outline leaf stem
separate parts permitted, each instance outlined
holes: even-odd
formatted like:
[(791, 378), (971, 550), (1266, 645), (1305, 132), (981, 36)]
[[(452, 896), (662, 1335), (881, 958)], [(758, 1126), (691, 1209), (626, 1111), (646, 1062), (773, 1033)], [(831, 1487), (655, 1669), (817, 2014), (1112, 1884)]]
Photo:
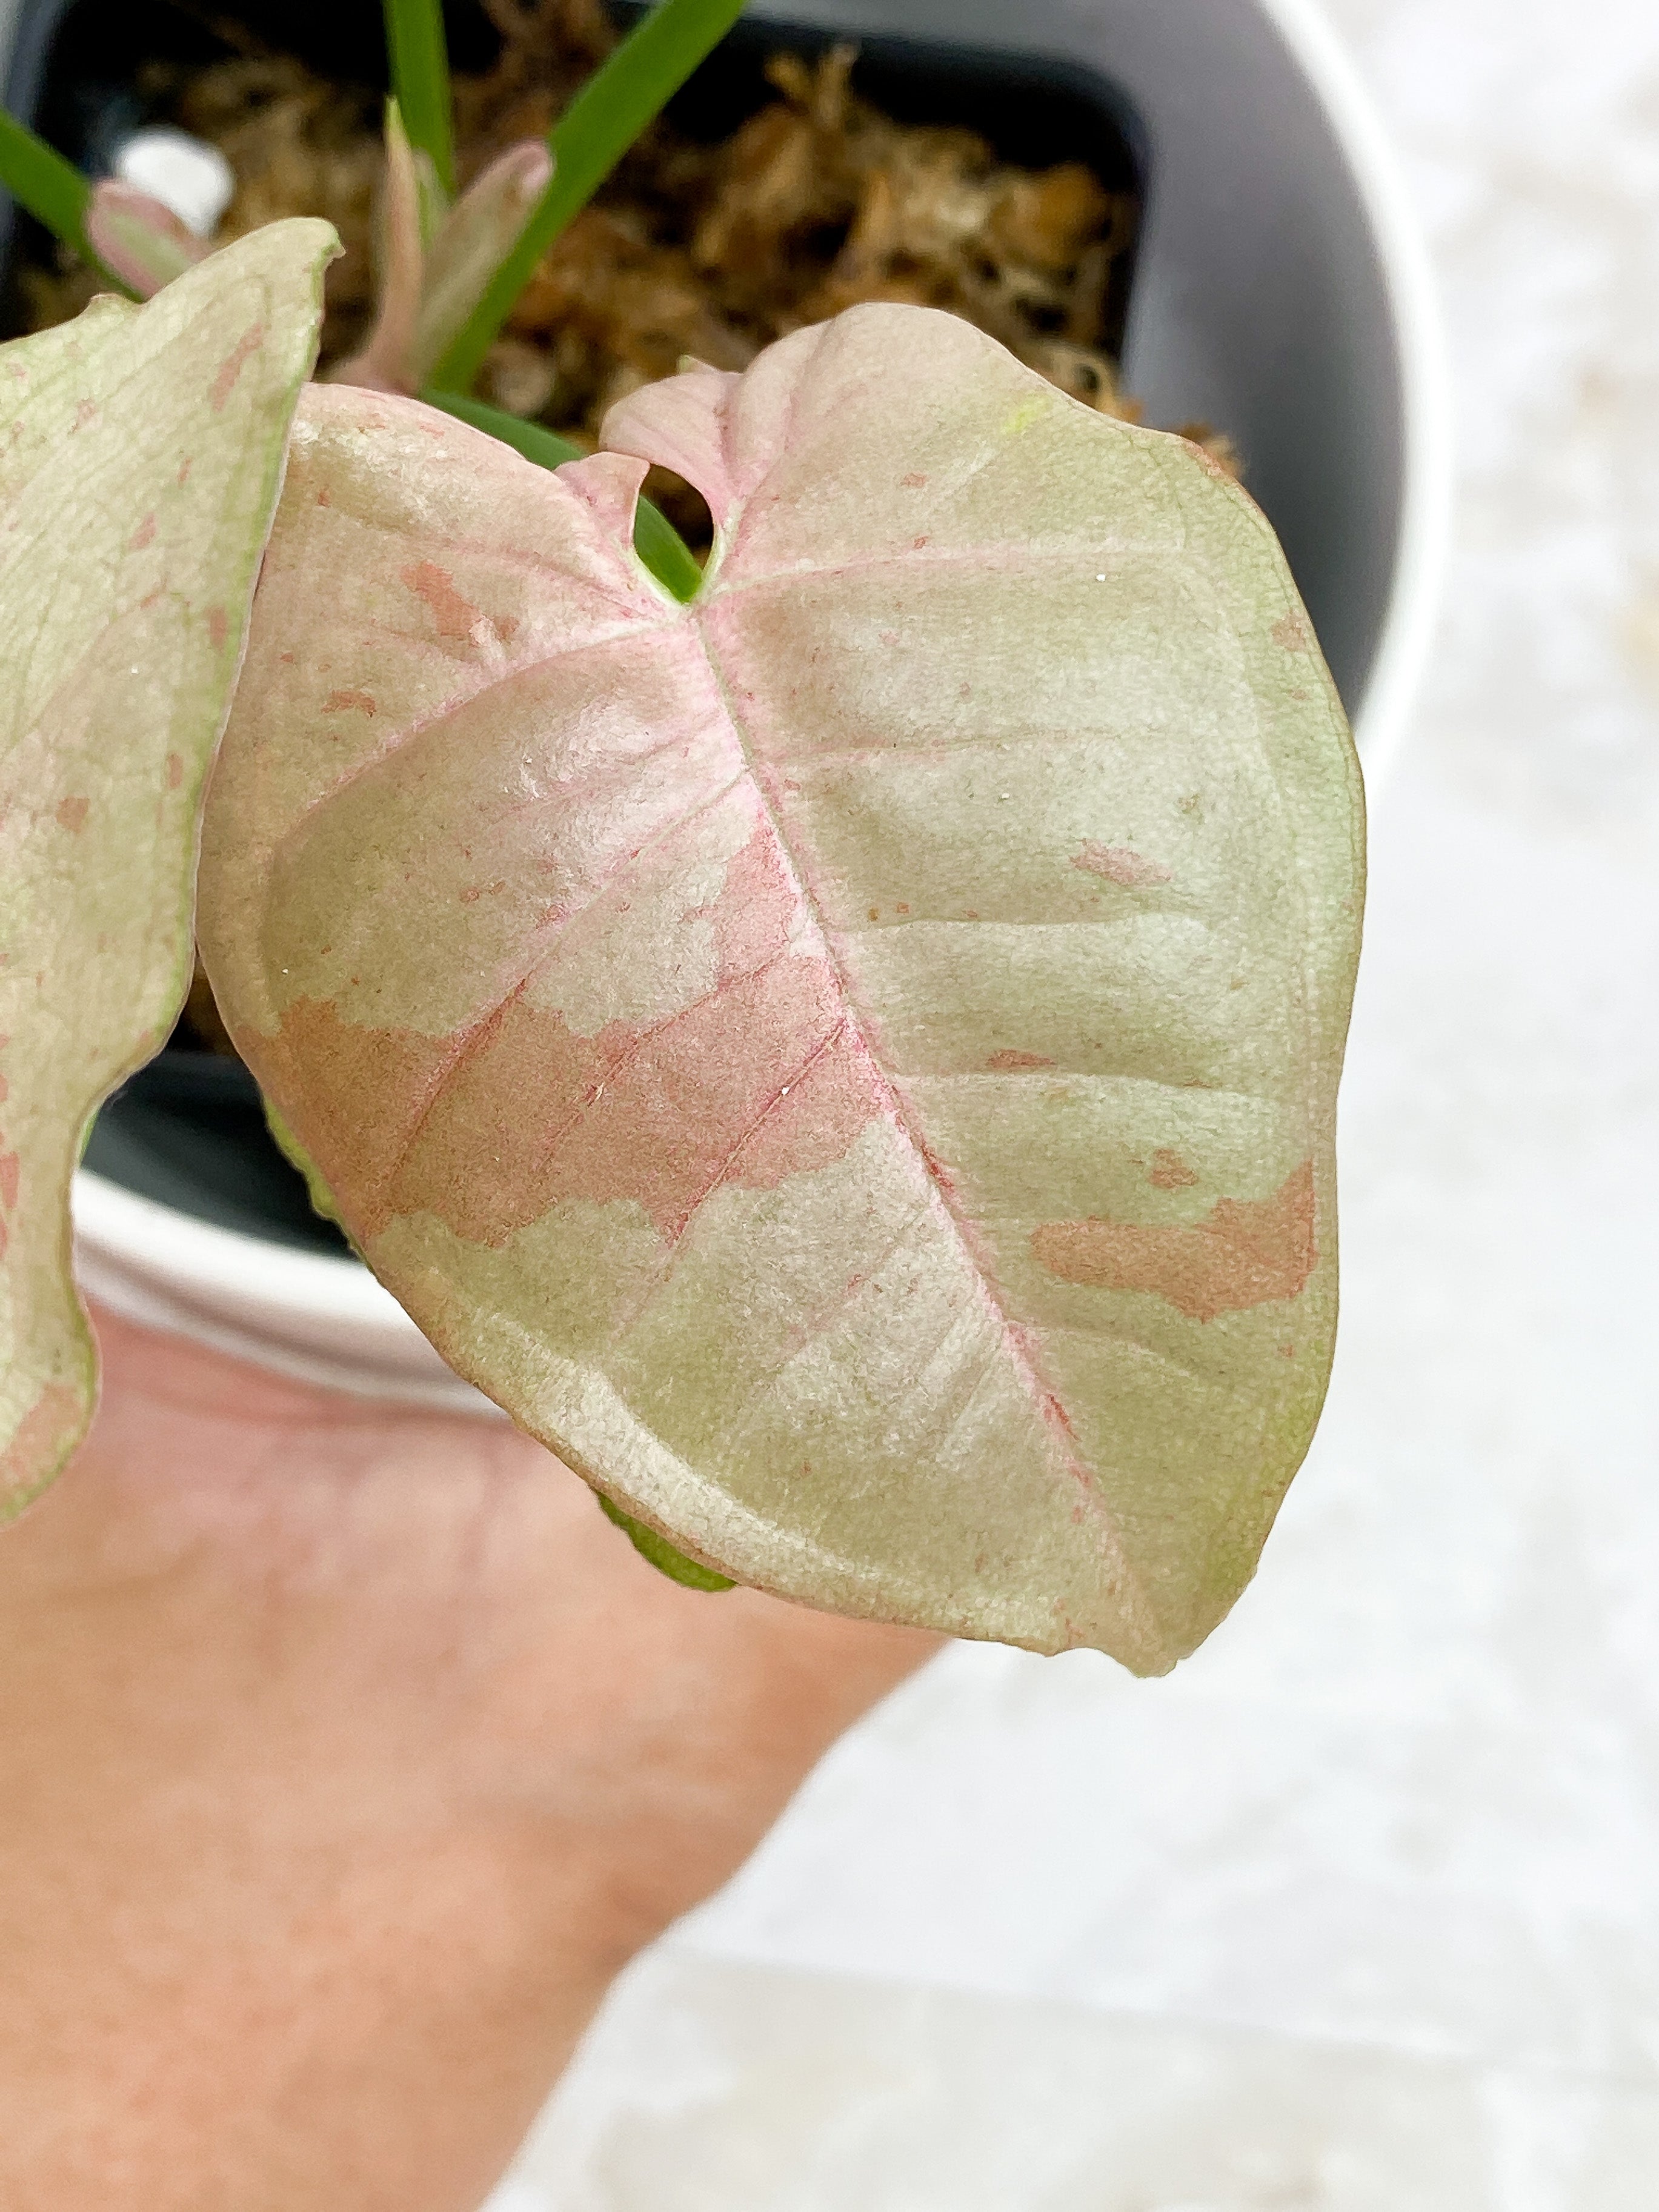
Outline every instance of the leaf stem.
[(392, 88), (411, 146), (428, 155), (445, 195), (453, 199), (456, 187), (453, 145), (452, 92), (441, 0), (384, 0), (384, 14)]
[(547, 247), (579, 212), (643, 131), (738, 19), (744, 0), (660, 0), (587, 82), (548, 137), (556, 165), (550, 186), (467, 324), (438, 366), (436, 380), (446, 391), (466, 391)]
[[(500, 440), (534, 463), (550, 469), (584, 457), (584, 448), (544, 428), (458, 393), (427, 387), (419, 395), (424, 402)], [(667, 518), (651, 502), (641, 498), (636, 508), (634, 544), (641, 561), (675, 598), (684, 603), (695, 598), (703, 581), (703, 573), (697, 561)]]
[(131, 299), (137, 296), (131, 288), (106, 270), (89, 245), (84, 228), (93, 194), (85, 176), (40, 137), (6, 112), (0, 109), (0, 182), (19, 204)]

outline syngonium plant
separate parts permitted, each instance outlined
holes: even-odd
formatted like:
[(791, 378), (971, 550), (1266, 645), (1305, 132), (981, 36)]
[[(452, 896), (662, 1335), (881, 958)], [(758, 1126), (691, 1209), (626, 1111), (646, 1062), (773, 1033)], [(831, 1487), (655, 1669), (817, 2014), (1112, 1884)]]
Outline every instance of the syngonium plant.
[[(185, 987), (199, 794), (228, 711), (202, 823), (195, 927), (222, 1012), (316, 1190), (447, 1361), (586, 1477), (648, 1553), (685, 1577), (1052, 1651), (1084, 1644), (1158, 1673), (1201, 1641), (1243, 1589), (1321, 1409), (1336, 1320), (1334, 1109), (1360, 933), (1363, 803), (1344, 717), (1279, 547), (1249, 499), (1194, 447), (1087, 410), (961, 321), (921, 307), (868, 306), (782, 340), (739, 375), (692, 366), (613, 410), (599, 452), (551, 470), (401, 391), (301, 384), (315, 351), (322, 227), (284, 223), (188, 267), (142, 308), (100, 301), (78, 323), (0, 351), (7, 867), (4, 1492), (19, 1504), (64, 1462), (88, 1417), (92, 1355), (68, 1274), (67, 1187), (82, 1127), (111, 1083), (160, 1043)], [(701, 577), (640, 558), (638, 494), (648, 463), (679, 471), (708, 501), (715, 543)], [(475, 364), (512, 293), (483, 267), (455, 355)], [(378, 385), (414, 380), (395, 343), (373, 364)]]

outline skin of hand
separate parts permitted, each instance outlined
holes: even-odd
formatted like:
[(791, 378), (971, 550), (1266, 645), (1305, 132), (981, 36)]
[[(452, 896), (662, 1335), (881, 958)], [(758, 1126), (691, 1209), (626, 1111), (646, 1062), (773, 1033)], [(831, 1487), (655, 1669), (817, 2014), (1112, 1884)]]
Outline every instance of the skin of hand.
[(389, 1409), (279, 1378), (192, 1344), (100, 1316), (105, 1394), (92, 1435), (68, 1473), (0, 1540), (0, 2205), (28, 2212), (476, 2212), (621, 1966), (740, 1865), (827, 1746), (935, 1648), (921, 1632), (834, 1620), (746, 1590), (708, 1596), (676, 1587), (644, 1564), (573, 1474), (507, 1425)]

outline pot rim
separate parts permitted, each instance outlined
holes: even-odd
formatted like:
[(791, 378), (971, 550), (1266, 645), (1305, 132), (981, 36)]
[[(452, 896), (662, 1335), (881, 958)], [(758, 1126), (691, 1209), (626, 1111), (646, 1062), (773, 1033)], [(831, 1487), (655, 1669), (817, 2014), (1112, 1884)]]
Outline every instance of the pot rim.
[(127, 1319), (195, 1340), (300, 1379), (359, 1395), (442, 1409), (497, 1413), (490, 1401), (459, 1378), (369, 1269), (349, 1257), (304, 1252), (199, 1218), (127, 1189), (84, 1168), (75, 1176), (71, 1199), (76, 1274), (81, 1291)]
[(1395, 763), (1438, 624), (1442, 590), (1449, 564), (1454, 519), (1454, 453), (1451, 368), (1437, 280), (1398, 155), (1348, 49), (1316, 0), (1254, 0), (1275, 27), (1328, 112), (1367, 216), (1390, 305), (1400, 366), (1402, 447), (1400, 522), (1385, 619), (1354, 727), (1367, 783), (1371, 789)]

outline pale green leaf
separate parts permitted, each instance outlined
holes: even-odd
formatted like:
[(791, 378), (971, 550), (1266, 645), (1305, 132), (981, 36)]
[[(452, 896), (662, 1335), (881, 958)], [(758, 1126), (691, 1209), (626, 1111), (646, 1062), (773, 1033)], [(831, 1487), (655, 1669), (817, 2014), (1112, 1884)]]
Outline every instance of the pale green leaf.
[[(797, 1600), (1050, 1650), (1094, 1644), (1153, 1672), (1194, 1646), (1243, 1588), (1322, 1402), (1336, 1312), (1334, 1107), (1359, 937), (1363, 836), (1358, 774), (1340, 710), (1281, 556), (1261, 515), (1194, 447), (1085, 410), (957, 320), (875, 306), (784, 340), (739, 378), (700, 370), (642, 392), (611, 416), (605, 452), (549, 475), (418, 405), (335, 389), (307, 395), (206, 835), (202, 931), (219, 1005), (374, 1267), (450, 1359), (639, 1521), (707, 1566)], [(678, 469), (708, 498), (718, 534), (704, 588), (677, 605), (629, 548), (645, 461)]]
[(315, 357), (323, 268), (337, 245), (326, 224), (299, 221), (261, 231), (182, 275), (142, 309), (104, 297), (73, 323), (0, 348), (0, 625), (7, 678), (0, 703), (0, 1510), (15, 1510), (51, 1478), (83, 1432), (96, 1389), (94, 1349), (70, 1274), (69, 1185), (86, 1125), (103, 1097), (161, 1043), (182, 1002), (190, 973), (194, 864), (201, 794), (241, 653), (248, 602), (276, 497), (295, 398)]

